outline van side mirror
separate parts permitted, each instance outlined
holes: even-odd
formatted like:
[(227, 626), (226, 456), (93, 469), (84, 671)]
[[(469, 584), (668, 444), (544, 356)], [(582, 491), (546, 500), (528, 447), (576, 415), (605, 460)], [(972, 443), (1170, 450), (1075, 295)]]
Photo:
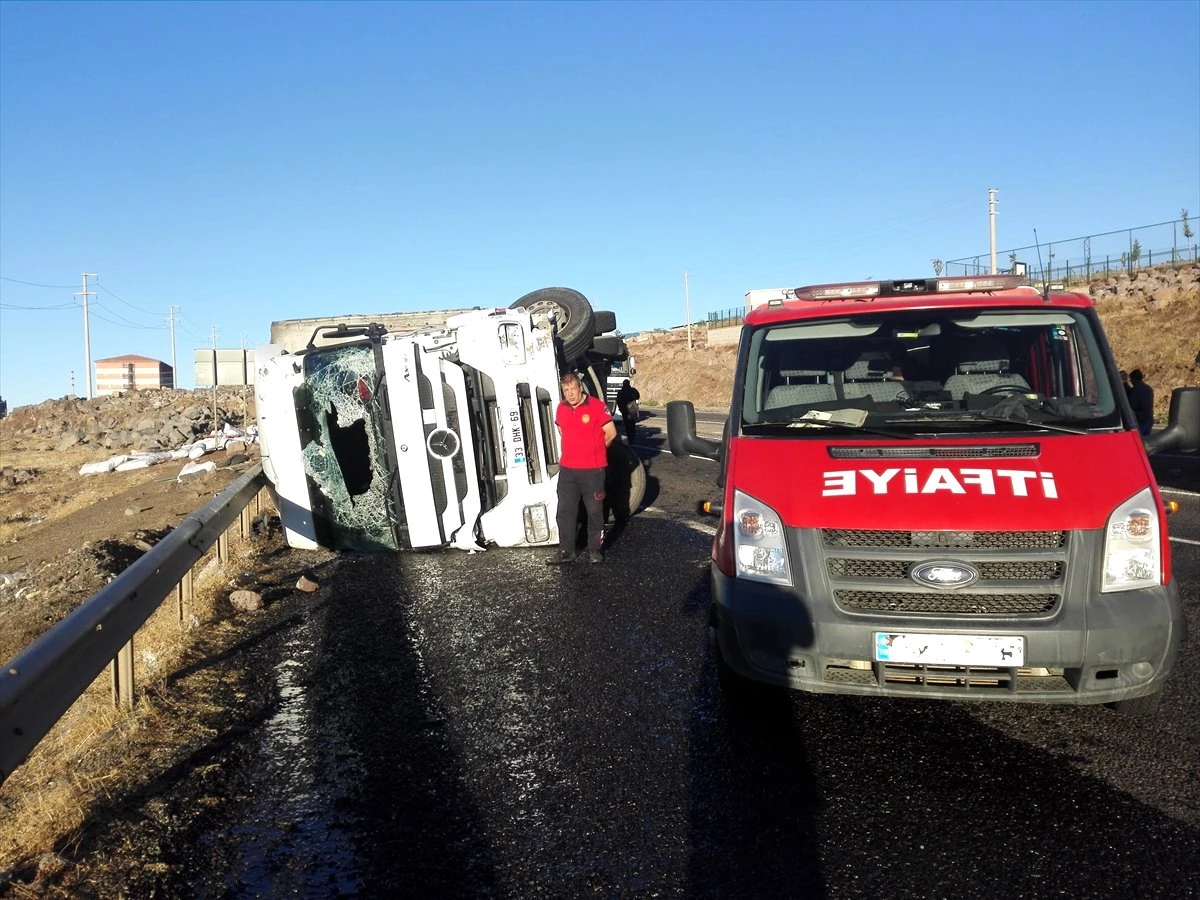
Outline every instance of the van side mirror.
[(1200, 387), (1185, 387), (1173, 389), (1170, 403), (1167, 427), (1161, 431), (1148, 436), (1145, 440), (1145, 446), (1148, 454), (1173, 449), (1189, 452), (1200, 450)]
[(673, 455), (680, 457), (694, 455), (716, 461), (720, 460), (721, 442), (700, 438), (696, 435), (695, 412), (694, 405), (689, 401), (669, 401), (666, 406), (668, 434), (668, 444)]

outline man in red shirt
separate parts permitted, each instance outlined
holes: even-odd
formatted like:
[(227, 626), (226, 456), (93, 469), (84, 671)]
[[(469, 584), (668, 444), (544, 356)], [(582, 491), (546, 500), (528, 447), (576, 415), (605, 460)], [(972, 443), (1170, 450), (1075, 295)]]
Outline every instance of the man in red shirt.
[(559, 535), (559, 551), (547, 561), (548, 565), (573, 563), (576, 559), (575, 545), (579, 503), (582, 498), (587, 514), (587, 537), (589, 561), (594, 564), (602, 563), (601, 547), (607, 449), (616, 437), (616, 427), (604, 402), (585, 393), (577, 375), (569, 372), (559, 380), (564, 400), (556, 408), (555, 421), (560, 433), (561, 453), (557, 490), (558, 501), (557, 520)]

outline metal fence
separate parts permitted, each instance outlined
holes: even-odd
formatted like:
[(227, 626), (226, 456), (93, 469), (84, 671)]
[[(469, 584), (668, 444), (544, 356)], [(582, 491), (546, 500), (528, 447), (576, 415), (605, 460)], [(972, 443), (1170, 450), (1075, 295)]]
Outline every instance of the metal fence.
[[(1200, 244), (1196, 240), (1192, 223), (1181, 219), (1152, 225), (997, 251), (996, 266), (998, 271), (1026, 274), (1032, 283), (1067, 282), (1092, 279), (1109, 273), (1128, 272), (1151, 267), (1200, 261)], [(990, 273), (990, 251), (986, 254), (945, 261), (944, 275), (977, 275)]]
[(710, 328), (739, 325), (744, 321), (746, 311), (744, 306), (708, 313), (704, 324)]

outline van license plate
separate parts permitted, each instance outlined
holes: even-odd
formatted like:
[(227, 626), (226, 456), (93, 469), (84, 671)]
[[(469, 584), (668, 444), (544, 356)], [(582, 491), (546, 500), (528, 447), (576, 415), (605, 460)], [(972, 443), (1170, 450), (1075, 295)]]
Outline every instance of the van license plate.
[(896, 663), (963, 666), (1020, 667), (1024, 665), (1024, 638), (1020, 636), (1002, 636), (875, 632), (875, 661)]

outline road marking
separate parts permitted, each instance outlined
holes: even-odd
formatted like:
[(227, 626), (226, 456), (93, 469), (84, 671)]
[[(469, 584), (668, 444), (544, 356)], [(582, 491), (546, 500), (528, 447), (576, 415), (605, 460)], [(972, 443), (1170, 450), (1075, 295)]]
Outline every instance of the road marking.
[(1182, 489), (1170, 488), (1160, 488), (1160, 492), (1166, 494), (1176, 494), (1184, 496), (1196, 497), (1200, 497), (1200, 493), (1195, 492)]
[(1170, 536), (1168, 540), (1175, 542), (1187, 544), (1195, 546), (1200, 546), (1200, 541), (1183, 538), (1180, 537)]

